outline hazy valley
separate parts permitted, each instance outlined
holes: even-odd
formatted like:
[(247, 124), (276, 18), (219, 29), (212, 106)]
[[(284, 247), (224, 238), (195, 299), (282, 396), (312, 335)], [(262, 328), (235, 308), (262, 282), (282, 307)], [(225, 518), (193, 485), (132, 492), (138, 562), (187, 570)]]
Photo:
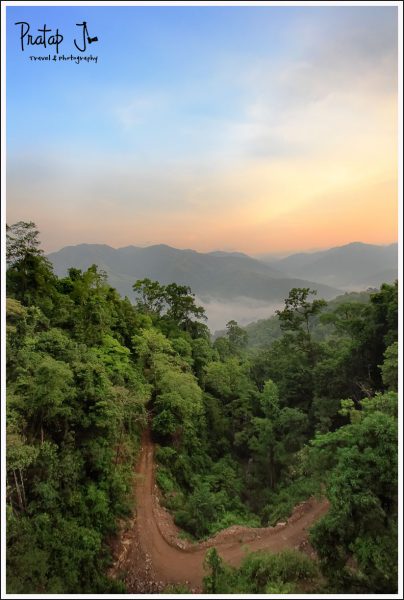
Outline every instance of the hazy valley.
[(85, 270), (94, 263), (107, 273), (110, 284), (124, 296), (134, 299), (132, 286), (135, 281), (147, 277), (162, 284), (174, 282), (190, 286), (198, 301), (205, 309), (211, 331), (222, 329), (229, 320), (235, 319), (241, 326), (268, 317), (281, 307), (291, 288), (296, 287), (309, 287), (317, 290), (318, 296), (327, 300), (334, 298), (345, 291), (359, 291), (379, 287), (382, 282), (393, 282), (397, 276), (398, 261), (397, 244), (383, 246), (364, 244), (359, 242), (318, 252), (293, 254), (279, 260), (274, 260), (269, 257), (254, 258), (242, 253), (217, 251), (208, 253), (177, 249), (163, 244), (146, 247), (129, 246), (116, 249), (104, 244), (83, 244), (65, 247), (48, 255), (57, 276), (64, 276), (72, 265)]

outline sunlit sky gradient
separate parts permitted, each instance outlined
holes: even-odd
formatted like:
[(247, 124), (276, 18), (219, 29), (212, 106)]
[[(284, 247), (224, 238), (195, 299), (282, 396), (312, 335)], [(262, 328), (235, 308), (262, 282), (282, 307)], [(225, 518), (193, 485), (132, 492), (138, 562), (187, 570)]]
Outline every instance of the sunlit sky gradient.
[[(397, 239), (397, 7), (7, 7), (7, 221), (32, 220), (37, 223), (46, 252), (81, 242), (105, 243), (115, 246), (165, 243), (181, 248), (239, 250), (249, 253), (282, 252), (328, 247), (355, 241), (385, 244)], [(87, 20), (90, 35), (99, 37), (86, 54), (98, 55), (98, 64), (31, 63), (28, 56), (49, 54), (40, 46), (20, 52), (19, 29), (13, 22), (28, 21), (33, 31), (45, 24), (66, 36), (58, 54), (79, 54), (73, 45), (77, 23)]]

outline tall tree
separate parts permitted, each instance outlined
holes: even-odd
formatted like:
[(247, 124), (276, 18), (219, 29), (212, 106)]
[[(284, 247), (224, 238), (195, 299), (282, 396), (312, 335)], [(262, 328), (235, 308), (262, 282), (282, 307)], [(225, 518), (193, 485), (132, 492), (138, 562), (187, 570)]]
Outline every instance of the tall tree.
[(14, 224), (6, 227), (6, 234), (7, 242), (6, 255), (8, 267), (6, 280), (8, 294), (28, 305), (39, 303), (44, 308), (50, 308), (52, 304), (52, 298), (55, 294), (55, 285), (56, 279), (50, 262), (43, 256), (43, 252), (40, 248), (39, 233), (34, 223), (20, 221)]
[(28, 222), (20, 221), (11, 225), (6, 224), (6, 237), (7, 243), (6, 252), (6, 256), (8, 264), (11, 265), (22, 260), (26, 259), (28, 255), (37, 256), (41, 255), (44, 253), (40, 248), (39, 233), (34, 222)]
[(314, 366), (315, 360), (315, 354), (311, 331), (313, 318), (325, 308), (327, 303), (322, 299), (309, 302), (307, 298), (311, 295), (316, 295), (318, 291), (308, 288), (292, 288), (287, 299), (285, 299), (285, 306), (283, 310), (277, 310), (276, 313), (279, 317), (281, 329), (286, 332), (293, 335), (297, 343), (302, 349), (308, 353), (312, 366)]

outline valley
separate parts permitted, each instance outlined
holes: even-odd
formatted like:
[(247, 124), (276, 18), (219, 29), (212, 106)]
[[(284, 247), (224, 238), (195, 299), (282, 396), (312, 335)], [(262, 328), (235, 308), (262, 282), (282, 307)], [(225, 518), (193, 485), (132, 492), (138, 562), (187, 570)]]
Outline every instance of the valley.
[(379, 246), (364, 244), (352, 244), (312, 254), (298, 254), (276, 261), (259, 260), (242, 253), (220, 252), (201, 253), (193, 250), (180, 250), (163, 244), (143, 248), (132, 246), (115, 249), (107, 245), (93, 244), (82, 244), (63, 248), (48, 255), (58, 276), (64, 276), (71, 264), (85, 270), (95, 263), (107, 273), (109, 282), (122, 295), (134, 299), (132, 286), (134, 281), (148, 277), (162, 284), (173, 282), (190, 286), (201, 305), (205, 308), (211, 332), (224, 328), (226, 322), (233, 319), (244, 326), (257, 319), (270, 317), (283, 303), (290, 289), (294, 287), (308, 287), (317, 290), (319, 296), (329, 301), (345, 291), (360, 291), (372, 287), (379, 287), (382, 282), (393, 282), (397, 275), (397, 245)]

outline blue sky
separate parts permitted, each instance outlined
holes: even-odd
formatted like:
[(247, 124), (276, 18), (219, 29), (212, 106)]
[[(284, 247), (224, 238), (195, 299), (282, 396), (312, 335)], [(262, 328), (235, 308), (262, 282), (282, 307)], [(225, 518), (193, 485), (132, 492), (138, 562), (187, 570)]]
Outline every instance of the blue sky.
[[(397, 9), (360, 7), (90, 7), (7, 7), (7, 90), (8, 220), (34, 220), (40, 227), (45, 248), (51, 250), (70, 243), (103, 242), (115, 245), (163, 243), (205, 250), (221, 248), (258, 252), (317, 247), (358, 239), (383, 243), (396, 239), (396, 187)], [(84, 21), (99, 41), (88, 47), (87, 54), (98, 55), (98, 64), (32, 63), (28, 57), (55, 51), (32, 46), (21, 53), (17, 21), (29, 21), (32, 32), (45, 24), (65, 36), (58, 54), (80, 54), (73, 46), (77, 23)], [(385, 226), (379, 224), (383, 205)], [(374, 217), (362, 217), (365, 209)]]
[[(131, 148), (149, 143), (152, 124), (148, 121), (144, 137), (127, 136), (125, 131), (115, 125), (120, 115), (123, 124), (142, 119), (143, 113), (151, 111), (158, 138), (170, 137), (170, 143), (181, 145), (181, 140), (171, 138), (172, 132), (181, 133), (178, 126), (199, 124), (205, 119), (227, 119), (241, 114), (248, 92), (237, 78), (238, 71), (261, 59), (283, 59), (293, 45), (293, 26), (296, 21), (309, 18), (305, 11), (274, 8), (269, 11), (265, 8), (157, 7), (48, 7), (9, 7), (8, 12), (8, 87), (10, 135), (9, 151), (20, 148), (28, 136), (41, 138), (49, 132), (42, 129), (46, 123), (52, 132), (48, 139), (53, 143), (62, 137), (64, 141), (76, 143), (77, 139), (101, 145), (109, 151)], [(65, 37), (59, 52), (79, 54), (72, 44), (76, 31), (75, 22), (87, 21), (91, 35), (98, 34), (100, 42), (88, 47), (89, 52), (99, 56), (99, 64), (79, 65), (42, 63), (33, 65), (26, 57), (30, 54), (47, 54), (41, 47), (29, 47), (22, 54), (19, 44), (20, 27), (13, 24), (21, 20), (41, 26), (45, 23), (54, 30), (58, 27)]]

